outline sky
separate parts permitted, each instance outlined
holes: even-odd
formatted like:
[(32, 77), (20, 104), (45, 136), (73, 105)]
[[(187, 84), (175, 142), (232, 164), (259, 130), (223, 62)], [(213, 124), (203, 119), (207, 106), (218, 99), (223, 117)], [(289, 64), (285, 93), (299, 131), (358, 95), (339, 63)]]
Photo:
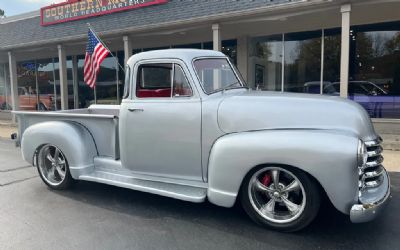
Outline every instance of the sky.
[(6, 17), (7, 16), (11, 16), (28, 12), (36, 10), (38, 10), (42, 7), (53, 4), (54, 3), (64, 2), (67, 0), (0, 0), (0, 9), (4, 9)]

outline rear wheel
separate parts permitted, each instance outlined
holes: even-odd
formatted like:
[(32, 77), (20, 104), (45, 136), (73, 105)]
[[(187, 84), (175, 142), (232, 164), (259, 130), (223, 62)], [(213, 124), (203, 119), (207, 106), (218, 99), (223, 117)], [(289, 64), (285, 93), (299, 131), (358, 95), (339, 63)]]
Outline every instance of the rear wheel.
[(66, 189), (72, 185), (74, 181), (70, 173), (67, 159), (61, 150), (57, 147), (53, 145), (48, 144), (41, 147), (37, 155), (37, 166), (39, 174), (41, 178), (45, 183), (45, 184), (54, 189), (63, 190), (61, 189)]
[(241, 189), (241, 201), (245, 211), (257, 223), (279, 231), (288, 232), (297, 231), (309, 225), (316, 216), (320, 206), (320, 196), (318, 186), (313, 179), (303, 172), (295, 168), (278, 166), (265, 166), (254, 169), (246, 176)]

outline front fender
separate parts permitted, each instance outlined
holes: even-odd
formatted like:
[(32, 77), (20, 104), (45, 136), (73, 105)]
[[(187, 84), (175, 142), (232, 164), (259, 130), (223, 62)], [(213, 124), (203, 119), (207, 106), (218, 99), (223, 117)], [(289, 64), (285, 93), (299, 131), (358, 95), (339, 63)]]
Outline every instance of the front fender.
[(94, 166), (94, 158), (97, 154), (96, 146), (94, 140), (88, 130), (83, 126), (77, 123), (61, 121), (50, 121), (48, 122), (44, 122), (33, 125), (27, 128), (23, 134), (21, 144), (21, 149), (24, 160), (34, 165), (34, 156), (37, 150), (42, 146), (46, 144), (51, 144), (57, 146), (64, 154), (67, 159), (72, 177), (77, 179), (82, 172), (91, 171)]
[(342, 212), (348, 214), (352, 205), (357, 202), (358, 192), (357, 151), (358, 140), (355, 136), (341, 133), (337, 131), (317, 130), (269, 130), (265, 131), (246, 132), (226, 135), (218, 139), (212, 148), (209, 161), (209, 183), (208, 198), (210, 202), (221, 206), (230, 207), (234, 204), (243, 179), (250, 170), (258, 165), (273, 164), (286, 165), (296, 167), (308, 173), (316, 179), (322, 186), (335, 207)]

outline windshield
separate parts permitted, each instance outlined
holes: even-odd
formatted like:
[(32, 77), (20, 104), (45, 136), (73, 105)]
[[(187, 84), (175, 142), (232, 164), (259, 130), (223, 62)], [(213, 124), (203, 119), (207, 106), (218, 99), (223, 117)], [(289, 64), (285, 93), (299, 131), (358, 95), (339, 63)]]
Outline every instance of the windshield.
[(205, 59), (199, 59), (194, 62), (194, 66), (200, 81), (205, 92), (208, 94), (226, 89), (237, 88), (244, 87), (242, 82), (237, 76), (231, 65), (226, 58), (209, 58)]

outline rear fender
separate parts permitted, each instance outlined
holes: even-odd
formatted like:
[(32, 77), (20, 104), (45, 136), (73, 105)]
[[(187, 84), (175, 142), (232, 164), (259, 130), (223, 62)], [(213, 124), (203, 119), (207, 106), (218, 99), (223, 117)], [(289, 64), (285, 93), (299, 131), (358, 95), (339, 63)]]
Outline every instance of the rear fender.
[(337, 131), (315, 130), (270, 130), (230, 134), (219, 138), (212, 148), (209, 161), (209, 182), (208, 199), (213, 203), (221, 206), (230, 207), (234, 204), (242, 182), (247, 173), (256, 166), (277, 164), (291, 166), (301, 169), (315, 178), (321, 185), (336, 208), (343, 213), (349, 213), (351, 205), (357, 203), (358, 191), (357, 152), (358, 138), (352, 135), (341, 134)]
[(89, 131), (85, 127), (78, 123), (62, 121), (50, 121), (36, 124), (29, 127), (25, 130), (22, 136), (21, 147), (22, 154), (24, 159), (31, 164), (35, 166), (34, 157), (40, 147), (46, 144), (51, 144), (57, 146), (64, 154), (67, 159), (72, 177), (76, 179), (82, 174), (92, 171), (94, 167), (94, 157), (98, 155), (95, 143), (93, 138)]

